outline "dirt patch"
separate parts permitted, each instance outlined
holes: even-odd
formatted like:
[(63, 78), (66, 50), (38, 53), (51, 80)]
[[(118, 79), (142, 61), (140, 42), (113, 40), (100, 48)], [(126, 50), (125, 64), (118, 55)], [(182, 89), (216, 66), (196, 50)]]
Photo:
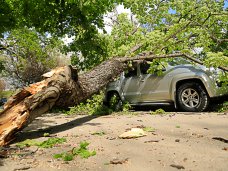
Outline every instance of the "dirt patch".
[[(37, 141), (44, 141), (51, 137), (55, 137), (66, 138), (67, 142), (55, 145), (53, 148), (40, 148), (36, 146), (27, 147), (23, 149), (19, 149), (15, 146), (16, 142), (9, 147), (2, 149), (3, 154), (7, 153), (8, 157), (0, 160), (0, 171), (28, 170), (36, 171), (68, 170), (87, 170), (134, 171), (141, 170), (145, 171), (158, 170), (166, 170), (170, 171), (175, 170), (227, 170), (228, 166), (228, 157), (227, 144), (223, 141), (228, 139), (228, 114), (204, 113), (175, 113), (163, 115), (150, 115), (142, 112), (140, 115), (112, 115), (96, 117), (94, 116), (71, 116), (48, 114), (42, 117), (38, 118), (17, 136), (17, 141), (22, 141), (28, 139), (33, 139)], [(58, 153), (69, 152), (75, 147), (79, 147), (80, 142), (90, 142), (87, 149), (91, 151), (96, 151), (96, 154), (86, 159), (75, 155), (72, 161), (64, 161), (61, 159), (54, 159), (53, 155)], [(142, 137), (130, 139), (120, 139), (119, 135), (132, 128), (143, 128), (147, 135)], [(45, 138), (44, 134), (50, 136)], [(214, 137), (220, 137), (215, 139)]]

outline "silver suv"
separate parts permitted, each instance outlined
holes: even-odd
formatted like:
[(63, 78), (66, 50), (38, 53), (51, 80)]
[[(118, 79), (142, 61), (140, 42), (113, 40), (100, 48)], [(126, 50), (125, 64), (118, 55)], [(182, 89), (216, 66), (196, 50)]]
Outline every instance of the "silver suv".
[[(218, 77), (218, 70), (211, 68), (206, 68), (205, 66), (199, 65), (183, 64), (183, 59), (180, 66), (179, 63), (180, 59), (170, 63), (167, 65), (169, 66), (162, 68), (163, 74), (148, 74), (148, 70), (150, 66), (147, 62), (143, 61), (138, 61), (135, 65), (132, 70), (121, 74), (119, 79), (115, 81), (108, 84), (106, 89), (104, 103), (105, 104), (117, 110), (121, 109), (123, 102), (127, 101), (132, 105), (170, 105), (174, 104), (175, 108), (179, 108), (183, 111), (198, 112), (206, 110), (209, 104), (210, 98), (222, 96), (228, 94), (228, 86), (223, 86), (217, 81)], [(191, 62), (185, 61), (189, 64)]]

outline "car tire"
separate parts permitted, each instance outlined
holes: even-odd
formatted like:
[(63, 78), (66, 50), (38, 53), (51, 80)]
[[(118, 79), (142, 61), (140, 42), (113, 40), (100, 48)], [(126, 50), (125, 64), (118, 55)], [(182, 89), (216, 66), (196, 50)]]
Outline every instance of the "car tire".
[(116, 111), (121, 111), (123, 108), (123, 103), (118, 93), (116, 92), (111, 93), (108, 97), (108, 102), (107, 100), (108, 104), (108, 107), (112, 109), (112, 110), (118, 112)]
[(206, 91), (202, 86), (201, 84), (197, 83), (184, 83), (186, 84), (182, 84), (177, 90), (177, 99), (178, 107), (182, 110), (188, 112), (199, 112), (203, 111), (208, 107), (209, 103), (209, 96), (208, 96)]

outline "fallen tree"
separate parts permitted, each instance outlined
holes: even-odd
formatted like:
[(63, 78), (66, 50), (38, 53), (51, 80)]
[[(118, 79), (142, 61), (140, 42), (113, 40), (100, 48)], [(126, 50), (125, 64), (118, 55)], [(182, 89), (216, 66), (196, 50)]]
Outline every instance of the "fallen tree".
[[(76, 105), (91, 97), (94, 94), (104, 87), (107, 83), (111, 81), (119, 75), (126, 67), (126, 62), (133, 60), (152, 60), (158, 58), (185, 57), (198, 63), (202, 64), (202, 62), (190, 56), (179, 53), (174, 54), (166, 55), (155, 55), (145, 54), (140, 56), (129, 58), (131, 57), (116, 58), (106, 61), (89, 71), (79, 75), (76, 69), (71, 66), (67, 66), (55, 69), (43, 75), (45, 79), (42, 81), (31, 85), (22, 89), (8, 100), (4, 107), (4, 110), (0, 114), (0, 147), (9, 144), (14, 138), (15, 133), (16, 133), (25, 127), (30, 123), (37, 117), (50, 110), (53, 106), (60, 107), (67, 107)], [(228, 71), (228, 68), (220, 68), (227, 71)]]

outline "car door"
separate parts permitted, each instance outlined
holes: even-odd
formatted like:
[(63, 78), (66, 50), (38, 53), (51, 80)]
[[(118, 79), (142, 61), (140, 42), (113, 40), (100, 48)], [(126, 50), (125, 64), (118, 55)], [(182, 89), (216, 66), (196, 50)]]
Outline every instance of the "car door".
[(135, 104), (139, 102), (141, 98), (141, 95), (139, 90), (140, 88), (140, 83), (139, 70), (139, 66), (138, 63), (133, 69), (133, 70), (127, 72), (129, 73), (125, 73), (125, 78), (123, 83), (122, 84), (123, 95), (124, 95), (126, 101), (127, 101), (132, 104)]
[(161, 75), (155, 74), (148, 74), (147, 71), (149, 68), (149, 64), (145, 63), (141, 63), (140, 66), (140, 74), (141, 72), (139, 83), (140, 81), (139, 90), (139, 91), (141, 95), (140, 101), (145, 103), (148, 102), (161, 102), (168, 101), (170, 98), (169, 91), (170, 79), (167, 77), (169, 77), (165, 72), (166, 72), (164, 67), (164, 72), (165, 73)]

